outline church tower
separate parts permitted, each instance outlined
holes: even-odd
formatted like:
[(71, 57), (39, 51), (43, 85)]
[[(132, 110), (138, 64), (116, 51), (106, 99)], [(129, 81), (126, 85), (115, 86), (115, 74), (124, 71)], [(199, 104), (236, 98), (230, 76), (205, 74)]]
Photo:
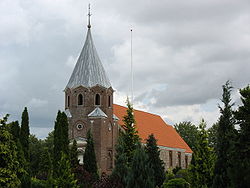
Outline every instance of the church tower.
[(114, 148), (117, 140), (118, 128), (117, 117), (113, 113), (113, 93), (114, 91), (102, 65), (93, 42), (91, 33), (90, 16), (90, 11), (89, 13), (89, 18), (87, 34), (85, 42), (81, 52), (65, 90), (65, 111), (68, 117), (69, 125), (69, 138), (72, 144), (74, 138), (77, 142), (78, 152), (79, 152), (78, 157), (80, 160), (80, 164), (83, 164), (83, 156), (86, 144), (86, 134), (89, 129), (93, 135), (97, 164), (100, 172), (110, 173), (114, 165)]

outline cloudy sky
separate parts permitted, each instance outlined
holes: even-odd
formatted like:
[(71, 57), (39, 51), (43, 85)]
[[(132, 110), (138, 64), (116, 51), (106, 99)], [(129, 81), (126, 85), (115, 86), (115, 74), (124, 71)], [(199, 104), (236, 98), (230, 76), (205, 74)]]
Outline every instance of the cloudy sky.
[(172, 124), (182, 121), (191, 121), (196, 124), (204, 117), (210, 127), (219, 117), (218, 106), (222, 91), (221, 87), (227, 80), (231, 80), (234, 87), (232, 95), (237, 106), (239, 102), (238, 89), (244, 87), (250, 83), (250, 3), (246, 0), (211, 0), (207, 1), (193, 0), (186, 1), (178, 0), (173, 1), (167, 0), (156, 1), (150, 0), (105, 0), (89, 0), (0, 0), (0, 117), (9, 112), (11, 120), (19, 120), (24, 107), (27, 106), (29, 111), (31, 132), (41, 138), (45, 138), (54, 125), (54, 120), (58, 109), (64, 110), (64, 95), (63, 91), (68, 81), (85, 40), (87, 28), (87, 11), (88, 3), (91, 3), (92, 11), (91, 21), (93, 38), (100, 57), (115, 90), (115, 102), (125, 106), (126, 95), (129, 95), (130, 81), (130, 28), (133, 28), (134, 96), (134, 107), (161, 115), (167, 123)]

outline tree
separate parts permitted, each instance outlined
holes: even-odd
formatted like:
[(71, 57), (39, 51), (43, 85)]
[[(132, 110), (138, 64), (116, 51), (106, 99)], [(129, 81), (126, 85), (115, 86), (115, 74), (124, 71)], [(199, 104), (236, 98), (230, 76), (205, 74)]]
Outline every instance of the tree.
[(57, 176), (55, 183), (56, 181), (56, 186), (59, 187), (77, 188), (78, 188), (77, 184), (75, 183), (77, 182), (74, 177), (74, 175), (71, 170), (70, 163), (69, 159), (68, 161), (68, 156), (62, 152), (60, 162), (59, 160), (58, 167), (58, 178)]
[(216, 150), (218, 135), (217, 136), (218, 128), (218, 123), (219, 122), (215, 123), (211, 126), (213, 127), (208, 128), (207, 133), (208, 131), (208, 137), (209, 147), (213, 148), (215, 152)]
[(58, 162), (61, 158), (61, 154), (64, 153), (68, 158), (69, 156), (69, 149), (68, 144), (69, 146), (68, 133), (68, 122), (66, 114), (63, 112), (58, 111), (58, 112), (55, 123), (54, 130), (54, 138), (53, 157), (53, 176), (55, 177), (58, 175), (57, 172), (58, 167), (57, 169)]
[(30, 168), (30, 157), (29, 140), (30, 131), (29, 128), (29, 117), (27, 107), (25, 107), (23, 112), (22, 115), (21, 120), (20, 137), (20, 142), (22, 146), (23, 154), (24, 152), (24, 157), (26, 162), (25, 166), (25, 170), (27, 173), (28, 174), (24, 174), (21, 179), (21, 187), (26, 188), (27, 188), (31, 187), (31, 183)]
[(222, 107), (219, 106), (221, 115), (219, 119), (217, 130), (217, 135), (216, 142), (217, 140), (216, 149), (216, 154), (217, 158), (215, 164), (214, 174), (213, 187), (216, 188), (222, 188), (229, 187), (230, 185), (230, 179), (228, 173), (231, 158), (229, 154), (231, 153), (232, 145), (232, 140), (234, 136), (234, 125), (235, 121), (233, 117), (233, 115), (232, 108), (233, 104), (231, 104), (231, 92), (232, 86), (231, 88), (230, 84), (228, 80), (224, 86), (223, 84), (223, 91), (222, 100), (221, 100), (224, 106)]
[(156, 142), (157, 142), (153, 134), (149, 135), (149, 136), (147, 140), (145, 149), (148, 156), (148, 162), (151, 169), (153, 169), (154, 179), (155, 185), (159, 187), (162, 185), (165, 179), (165, 176), (164, 163), (160, 158), (160, 152)]
[(75, 173), (77, 168), (79, 164), (78, 154), (77, 147), (77, 143), (75, 139), (73, 142), (73, 144), (70, 150), (70, 159), (72, 171), (73, 172)]
[(126, 187), (129, 188), (145, 188), (143, 187), (149, 188), (153, 188), (155, 187), (153, 171), (150, 167), (149, 163), (148, 162), (148, 156), (145, 151), (143, 147), (139, 144), (138, 143), (136, 150), (135, 150), (131, 165), (131, 166), (128, 173), (127, 172), (126, 183)]
[(192, 150), (195, 150), (195, 146), (197, 143), (198, 135), (197, 137), (198, 133), (198, 128), (190, 122), (189, 121), (185, 121), (174, 125), (174, 127), (179, 134), (184, 140)]
[(208, 142), (208, 135), (206, 129), (205, 131), (206, 124), (203, 119), (199, 125), (198, 134), (198, 141), (195, 149), (193, 155), (190, 167), (191, 183), (193, 188), (200, 188), (202, 184), (205, 187), (209, 187), (212, 185), (213, 175), (213, 167), (214, 159), (212, 149), (209, 147)]
[(250, 181), (250, 157), (249, 159), (250, 153), (250, 136), (249, 138), (250, 132), (250, 87), (248, 84), (248, 86), (240, 90), (241, 97), (241, 101), (243, 105), (239, 107), (237, 111), (235, 112), (235, 116), (236, 122), (239, 126), (240, 127), (238, 135), (233, 148), (232, 155), (233, 156), (232, 163), (231, 175), (230, 175), (233, 187), (241, 188), (248, 187), (249, 187)]
[(23, 113), (22, 112), (22, 117), (20, 133), (20, 139), (21, 137), (20, 141), (23, 148), (25, 158), (28, 163), (29, 163), (30, 159), (29, 146), (29, 137), (30, 133), (29, 126), (29, 118), (28, 114), (27, 107), (25, 107)]
[(20, 127), (18, 121), (14, 121), (16, 122), (12, 122), (8, 125), (9, 127), (10, 133), (11, 133), (13, 137), (13, 141), (15, 142), (17, 150), (16, 149), (18, 158), (17, 159), (19, 163), (19, 169), (20, 169), (17, 173), (18, 178), (21, 179), (24, 177), (22, 176), (27, 176), (27, 171), (25, 170), (27, 163), (25, 159), (23, 149), (20, 140)]
[(40, 170), (39, 165), (42, 161), (41, 162), (41, 157), (44, 151), (43, 144), (42, 140), (38, 139), (35, 135), (31, 134), (29, 138), (30, 156), (30, 170), (31, 176), (36, 177), (36, 176), (41, 177), (38, 175)]
[(132, 106), (129, 101), (128, 99), (127, 101), (127, 109), (126, 114), (123, 118), (124, 125), (123, 127), (125, 131), (125, 134), (123, 135), (124, 143), (125, 143), (124, 147), (125, 147), (124, 149), (127, 156), (128, 162), (128, 166), (132, 160), (134, 151), (135, 151), (136, 147), (136, 146), (140, 140), (135, 125), (136, 124), (133, 111), (134, 111)]
[(87, 143), (86, 148), (84, 154), (84, 161), (83, 159), (84, 164), (83, 166), (85, 170), (91, 174), (94, 182), (96, 180), (98, 179), (97, 165), (95, 152), (94, 147), (94, 143), (92, 135), (90, 131), (91, 130), (88, 130), (87, 135)]
[(125, 185), (126, 182), (125, 179), (127, 175), (128, 169), (128, 161), (127, 156), (125, 151), (124, 134), (125, 133), (121, 132), (118, 138), (118, 141), (116, 147), (115, 164), (115, 166), (112, 172), (112, 178), (116, 180), (122, 184)]
[(2, 119), (0, 119), (0, 169), (0, 187), (17, 187), (20, 185), (20, 181), (17, 176), (17, 172), (22, 169), (19, 168), (19, 163), (17, 157), (16, 147), (15, 143), (11, 134), (8, 130), (6, 124), (8, 118), (8, 114)]

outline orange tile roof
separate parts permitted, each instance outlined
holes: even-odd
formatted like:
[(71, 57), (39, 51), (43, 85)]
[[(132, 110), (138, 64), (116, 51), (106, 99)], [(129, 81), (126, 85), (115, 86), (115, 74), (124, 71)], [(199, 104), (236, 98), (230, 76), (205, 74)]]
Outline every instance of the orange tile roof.
[[(144, 143), (146, 138), (147, 139), (149, 135), (153, 133), (155, 137), (157, 140), (157, 144), (160, 146), (175, 148), (185, 149), (185, 152), (190, 153), (192, 153), (192, 151), (188, 145), (186, 143), (180, 136), (172, 126), (166, 124), (160, 116), (158, 115), (153, 114), (137, 110), (134, 110), (134, 113), (136, 121), (136, 125), (138, 132), (139, 135), (142, 140)], [(122, 125), (124, 124), (122, 120), (124, 115), (126, 114), (126, 109), (128, 108), (118, 105), (114, 104), (113, 106), (114, 110), (114, 114), (119, 118), (118, 124)]]

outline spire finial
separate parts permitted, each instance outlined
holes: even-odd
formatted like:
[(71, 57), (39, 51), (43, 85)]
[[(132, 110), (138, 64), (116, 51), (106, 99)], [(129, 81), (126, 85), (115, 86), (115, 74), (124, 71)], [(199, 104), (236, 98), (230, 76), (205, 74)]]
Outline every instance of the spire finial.
[(90, 12), (90, 3), (88, 6), (88, 26), (87, 26), (90, 30), (91, 26), (90, 21), (90, 17), (92, 14)]

